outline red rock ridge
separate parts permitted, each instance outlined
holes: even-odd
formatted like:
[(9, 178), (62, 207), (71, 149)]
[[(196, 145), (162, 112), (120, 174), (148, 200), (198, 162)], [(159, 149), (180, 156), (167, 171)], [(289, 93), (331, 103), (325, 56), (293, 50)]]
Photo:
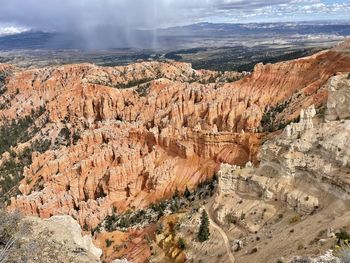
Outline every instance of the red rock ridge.
[[(125, 67), (103, 68), (88, 64), (29, 70), (15, 70), (8, 79), (7, 92), (0, 97), (0, 102), (10, 99), (10, 106), (0, 112), (1, 116), (12, 119), (29, 114), (32, 109), (45, 105), (50, 120), (35, 138), (51, 137), (55, 139), (62, 127), (67, 127), (72, 131), (79, 131), (82, 135), (76, 145), (64, 146), (33, 156), (33, 162), (25, 172), (25, 178), (18, 187), (23, 195), (12, 198), (10, 209), (20, 209), (26, 213), (47, 217), (56, 214), (69, 214), (90, 227), (94, 227), (101, 222), (114, 206), (120, 211), (143, 207), (160, 199), (171, 196), (177, 187), (182, 192), (186, 186), (193, 188), (199, 183), (211, 177), (220, 162), (243, 165), (248, 161), (257, 162), (261, 135), (256, 133), (265, 110), (289, 100), (287, 107), (277, 115), (277, 119), (290, 120), (297, 116), (301, 108), (312, 104), (321, 105), (326, 102), (327, 93), (322, 87), (330, 76), (340, 71), (350, 71), (350, 57), (340, 52), (326, 51), (306, 58), (270, 65), (257, 65), (253, 74), (233, 83), (220, 82), (205, 84), (198, 83), (209, 72), (193, 70), (189, 64), (149, 62), (130, 65)], [(124, 88), (131, 83), (135, 87)], [(42, 189), (38, 189), (38, 184), (42, 184)]]

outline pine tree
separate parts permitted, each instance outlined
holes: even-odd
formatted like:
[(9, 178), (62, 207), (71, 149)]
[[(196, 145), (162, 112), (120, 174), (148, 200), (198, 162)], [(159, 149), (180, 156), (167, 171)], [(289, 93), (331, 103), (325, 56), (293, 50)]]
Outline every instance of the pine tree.
[(207, 212), (203, 209), (203, 211), (201, 217), (201, 222), (198, 233), (198, 240), (201, 242), (203, 242), (209, 239), (210, 234), (209, 229), (209, 220)]
[(184, 239), (183, 238), (179, 238), (178, 243), (178, 248), (181, 250), (185, 250), (186, 248), (186, 243)]
[(179, 198), (180, 195), (178, 190), (177, 187), (173, 196), (174, 199)]
[(177, 198), (173, 199), (173, 200), (171, 204), (171, 207), (170, 207), (173, 213), (177, 213), (178, 212), (180, 208), (180, 204), (178, 200), (178, 198)]
[(186, 187), (184, 194), (185, 198), (187, 198), (187, 199), (191, 196), (191, 192), (189, 190), (187, 186)]

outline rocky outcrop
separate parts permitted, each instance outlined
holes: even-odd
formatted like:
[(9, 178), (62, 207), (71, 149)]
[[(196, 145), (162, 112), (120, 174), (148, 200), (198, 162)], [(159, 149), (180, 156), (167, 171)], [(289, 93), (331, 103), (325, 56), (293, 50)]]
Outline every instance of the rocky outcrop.
[(329, 96), (327, 104), (327, 110), (326, 119), (330, 121), (340, 119), (348, 119), (350, 116), (350, 91), (349, 93), (350, 85), (350, 80), (348, 74), (338, 75), (330, 79), (327, 84), (329, 93)]
[[(347, 146), (350, 141), (350, 124), (349, 120), (330, 121), (317, 123), (321, 120), (315, 120), (316, 109), (312, 106), (300, 112), (300, 121), (287, 126), (282, 134), (266, 142), (261, 148), (261, 164), (255, 168), (250, 165), (243, 167), (234, 165), (222, 164), (219, 173), (219, 196), (231, 193), (240, 193), (268, 200), (282, 201), (292, 209), (301, 214), (310, 214), (322, 206), (322, 197), (325, 192), (340, 199), (346, 200), (350, 199), (349, 170), (350, 153)], [(328, 104), (327, 120), (332, 118), (335, 111), (339, 120), (340, 116), (346, 116), (347, 110), (343, 108), (344, 96), (350, 85), (347, 81), (344, 82), (344, 74), (331, 78), (326, 87), (330, 93)], [(225, 216), (232, 212), (222, 207), (218, 214), (218, 220), (224, 222)], [(333, 87), (339, 87), (339, 95)]]
[(333, 254), (333, 251), (330, 250), (326, 252), (326, 254), (316, 257), (297, 257), (290, 261), (290, 263), (301, 263), (305, 262), (316, 263), (340, 263), (343, 261), (337, 257), (336, 258)]
[[(284, 202), (292, 209), (302, 214), (309, 214), (319, 207), (319, 199), (311, 194), (311, 193), (297, 187), (295, 185), (292, 179), (287, 177), (280, 177), (277, 175), (270, 175), (274, 177), (262, 176), (253, 168), (242, 168), (223, 164), (219, 172), (219, 195), (223, 195), (234, 192), (254, 196), (252, 197), (262, 198), (266, 201), (278, 200)], [(223, 209), (224, 214), (219, 215), (219, 217), (223, 223), (226, 216), (231, 211), (224, 211)], [(265, 164), (262, 164), (263, 169), (266, 169)]]
[(313, 129), (314, 128), (313, 119), (315, 117), (316, 113), (315, 106), (313, 105), (311, 106), (305, 110), (302, 109), (300, 113), (300, 121), (297, 123), (292, 123), (285, 128), (285, 134), (288, 138), (292, 137), (296, 137), (300, 135), (302, 133), (309, 129)]
[(27, 243), (31, 245), (32, 253), (28, 253), (29, 258), (24, 259), (32, 262), (81, 262), (79, 263), (88, 262), (100, 262), (100, 258), (102, 254), (102, 250), (95, 247), (92, 242), (92, 238), (88, 236), (82, 236), (82, 231), (80, 226), (71, 216), (56, 216), (47, 220), (43, 220), (38, 218), (30, 217), (24, 219), (23, 222), (29, 223), (31, 231), (22, 237), (21, 246), (25, 246)]
[(93, 244), (91, 236), (82, 236), (82, 230), (80, 226), (76, 220), (69, 216), (54, 216), (49, 219), (45, 220), (56, 227), (54, 228), (65, 228), (64, 232), (69, 234), (69, 235), (73, 240), (75, 244), (92, 254), (98, 261), (102, 255), (102, 250), (98, 248)]
[[(256, 165), (259, 161), (259, 148), (262, 135), (256, 133), (266, 112), (278, 108), (275, 118), (277, 122), (292, 120), (299, 115), (301, 109), (311, 105), (320, 106), (326, 102), (327, 91), (324, 85), (330, 76), (339, 71), (350, 71), (350, 58), (344, 51), (325, 51), (310, 57), (287, 62), (265, 65), (257, 65), (253, 73), (248, 75), (236, 74), (241, 80), (233, 82), (224, 74), (193, 70), (190, 65), (174, 62), (145, 62), (122, 67), (98, 67), (90, 64), (74, 65), (28, 70), (12, 69), (6, 80), (6, 91), (0, 97), (2, 119), (10, 120), (22, 118), (44, 108), (46, 113), (35, 120), (35, 129), (27, 144), (48, 139), (53, 143), (48, 151), (32, 154), (32, 164), (24, 169), (24, 178), (18, 187), (21, 194), (11, 199), (10, 209), (20, 209), (26, 213), (46, 218), (58, 214), (69, 214), (91, 229), (98, 225), (115, 206), (119, 212), (144, 207), (163, 198), (171, 196), (176, 189), (183, 191), (187, 186), (191, 189), (212, 176), (221, 162), (241, 166), (250, 161)], [(21, 146), (14, 145), (14, 151)], [(208, 74), (215, 77), (207, 78)]]

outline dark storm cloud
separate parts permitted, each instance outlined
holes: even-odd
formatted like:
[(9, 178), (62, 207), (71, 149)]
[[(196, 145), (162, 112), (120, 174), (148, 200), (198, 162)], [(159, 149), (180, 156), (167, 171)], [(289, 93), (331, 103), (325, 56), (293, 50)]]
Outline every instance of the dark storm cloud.
[(137, 26), (152, 27), (159, 25), (168, 24), (179, 22), (189, 22), (207, 15), (211, 12), (214, 14), (217, 9), (245, 9), (251, 11), (252, 8), (257, 8), (291, 2), (287, 0), (272, 0), (268, 1), (262, 0), (177, 0), (50, 0), (46, 1), (38, 0), (0, 0), (1, 5), (0, 12), (0, 21), (20, 23), (32, 27), (56, 30), (74, 30), (78, 28), (93, 27), (98, 27), (108, 25), (114, 25), (122, 27), (133, 27)]
[(168, 1), (146, 0), (50, 0), (46, 1), (38, 0), (0, 0), (0, 22), (5, 23), (9, 23), (27, 27), (37, 30), (55, 31), (67, 33), (79, 37), (80, 41), (87, 47), (103, 47), (122, 46), (126, 43), (135, 41), (135, 37), (134, 30), (141, 28), (153, 28), (159, 25), (175, 21), (172, 15), (171, 5)]
[[(320, 0), (204, 0), (45, 0), (0, 0), (0, 23), (9, 23), (13, 25), (23, 26), (38, 30), (55, 31), (67, 33), (75, 36), (87, 47), (105, 47), (122, 46), (126, 43), (137, 45), (141, 40), (135, 36), (135, 29), (151, 29), (168, 26), (204, 21), (216, 16), (221, 17), (238, 18), (261, 12), (261, 9), (277, 6), (286, 6), (303, 2), (310, 3), (322, 1)], [(156, 30), (152, 38), (147, 41), (156, 41)]]

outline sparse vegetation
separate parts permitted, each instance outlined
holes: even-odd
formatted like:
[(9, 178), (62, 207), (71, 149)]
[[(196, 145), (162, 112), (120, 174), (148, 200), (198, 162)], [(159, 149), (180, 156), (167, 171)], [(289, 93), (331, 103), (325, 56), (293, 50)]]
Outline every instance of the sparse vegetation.
[(288, 106), (290, 101), (286, 101), (282, 103), (273, 108), (267, 109), (264, 113), (262, 117), (260, 126), (261, 126), (262, 131), (263, 131), (273, 132), (284, 128), (288, 125), (284, 122), (276, 123), (276, 117), (278, 114), (283, 112)]
[(51, 144), (51, 140), (49, 139), (44, 139), (42, 140), (36, 140), (33, 142), (31, 147), (33, 152), (35, 151), (36, 152), (42, 153), (47, 151), (50, 148)]
[(4, 72), (0, 72), (0, 95), (3, 95), (7, 90), (6, 85), (5, 87), (6, 75)]
[[(26, 148), (19, 156), (15, 158), (12, 157), (4, 162), (1, 166), (0, 168), (1, 188), (1, 193), (3, 196), (10, 191), (13, 187), (15, 185), (22, 179), (23, 179), (23, 168), (31, 163), (31, 150), (30, 148)], [(19, 161), (17, 161), (17, 158), (18, 158)]]
[(187, 200), (191, 195), (191, 192), (189, 190), (187, 186), (186, 187), (184, 194), (184, 196)]
[(77, 131), (76, 130), (73, 134), (73, 145), (76, 145), (79, 140), (80, 140), (81, 136), (79, 132)]
[(22, 244), (21, 239), (27, 234), (31, 231), (31, 224), (22, 221), (22, 216), (19, 212), (11, 213), (7, 213), (3, 211), (0, 211), (0, 263), (11, 262), (27, 262), (27, 256), (30, 254), (36, 253), (36, 246), (31, 241), (27, 244)]
[(4, 120), (4, 124), (0, 128), (0, 155), (7, 151), (9, 151), (11, 147), (16, 145), (19, 143), (28, 141), (40, 128), (33, 125), (35, 120), (41, 116), (45, 112), (45, 108), (41, 106), (38, 112), (32, 112), (32, 115), (29, 115), (17, 120), (12, 120), (11, 122)]
[(341, 230), (337, 233), (336, 234), (337, 239), (338, 237), (338, 242), (337, 240), (338, 246), (341, 242), (342, 241), (350, 240), (350, 236), (346, 230), (344, 229), (339, 229)]
[(234, 215), (230, 213), (231, 214), (226, 215), (226, 220), (228, 224), (231, 224), (236, 225), (237, 223), (237, 219)]
[(152, 210), (153, 210), (158, 214), (158, 218), (162, 217), (164, 214), (164, 212), (167, 207), (167, 205), (165, 201), (163, 201), (153, 204), (150, 206)]
[(147, 82), (147, 83), (137, 85), (136, 92), (140, 95), (138, 96), (143, 97), (147, 96), (147, 95), (149, 91), (150, 85), (151, 87), (151, 82)]
[(147, 78), (135, 79), (137, 78), (132, 79), (125, 83), (121, 83), (115, 84), (110, 83), (102, 82), (98, 80), (95, 80), (90, 83), (98, 85), (103, 85), (114, 88), (119, 89), (125, 89), (135, 87), (137, 87), (136, 91), (138, 92), (140, 96), (144, 96), (147, 95), (148, 90), (150, 82), (159, 78), (163, 76), (159, 72), (156, 77), (151, 78)]
[(350, 72), (347, 77), (347, 79), (350, 79)]
[(83, 230), (85, 231), (89, 231), (89, 228), (87, 224), (85, 223), (83, 226)]
[(293, 224), (301, 221), (301, 216), (298, 214), (297, 214), (293, 216), (289, 221), (290, 224)]
[(256, 247), (254, 248), (250, 251), (250, 255), (251, 254), (257, 253), (258, 249)]
[(322, 118), (324, 118), (327, 111), (327, 107), (325, 106), (324, 106), (320, 107), (321, 108), (316, 109), (317, 113), (318, 116)]
[(186, 243), (184, 239), (183, 238), (179, 238), (178, 243), (178, 248), (181, 250), (185, 250), (186, 248)]
[(305, 246), (301, 243), (300, 242), (297, 246), (297, 250), (302, 250), (304, 247)]
[(106, 247), (110, 247), (113, 243), (115, 241), (108, 239), (105, 240), (106, 243)]
[(1, 83), (1, 79), (0, 81), (0, 95), (3, 95), (7, 90), (6, 86), (2, 86)]
[(0, 167), (0, 179), (1, 189), (0, 193), (2, 194), (2, 198), (7, 199), (17, 192), (15, 191), (10, 192), (14, 186), (18, 184), (19, 181), (23, 179), (23, 174), (24, 168), (32, 163), (32, 152), (38, 152), (43, 153), (49, 149), (51, 145), (51, 141), (48, 139), (43, 140), (39, 141), (38, 140), (34, 141), (30, 147), (26, 147), (22, 152), (17, 154), (13, 151), (10, 151), (10, 155), (9, 159), (5, 160)]
[(156, 232), (157, 234), (161, 234), (163, 232), (164, 228), (162, 223), (158, 223), (156, 227)]
[(125, 84), (119, 84), (116, 86), (114, 87), (120, 89), (124, 89), (133, 87), (148, 83), (149, 82), (157, 78), (146, 78), (144, 79), (135, 79), (131, 80)]
[(335, 246), (335, 250), (334, 255), (338, 257), (342, 263), (350, 263), (350, 236), (348, 232), (344, 229), (340, 229), (339, 232), (338, 232), (335, 234), (337, 238), (337, 245)]
[(67, 127), (63, 127), (60, 131), (58, 135), (59, 139), (60, 137), (66, 145), (70, 145), (71, 144), (71, 140), (70, 137), (71, 133), (69, 129)]
[(171, 202), (170, 208), (172, 212), (172, 213), (176, 213), (178, 212), (180, 208), (180, 204), (179, 197), (174, 197), (172, 201)]
[[(103, 227), (110, 232), (116, 230), (124, 231), (131, 227), (138, 226), (144, 224), (156, 223), (165, 213), (170, 214), (177, 213), (181, 209), (185, 207), (190, 207), (193, 200), (198, 199), (205, 198), (213, 195), (215, 191), (217, 184), (217, 177), (214, 175), (213, 179), (202, 183), (198, 186), (197, 190), (192, 193), (191, 194), (188, 190), (187, 194), (188, 198), (185, 197), (186, 191), (182, 194), (176, 189), (171, 199), (159, 201), (159, 202), (151, 204), (148, 208), (135, 211), (129, 211), (123, 214), (117, 214), (115, 210), (111, 216), (107, 216), (104, 221), (99, 227), (95, 228), (93, 232)], [(190, 194), (188, 197), (188, 191)], [(160, 228), (159, 231), (163, 231)]]

